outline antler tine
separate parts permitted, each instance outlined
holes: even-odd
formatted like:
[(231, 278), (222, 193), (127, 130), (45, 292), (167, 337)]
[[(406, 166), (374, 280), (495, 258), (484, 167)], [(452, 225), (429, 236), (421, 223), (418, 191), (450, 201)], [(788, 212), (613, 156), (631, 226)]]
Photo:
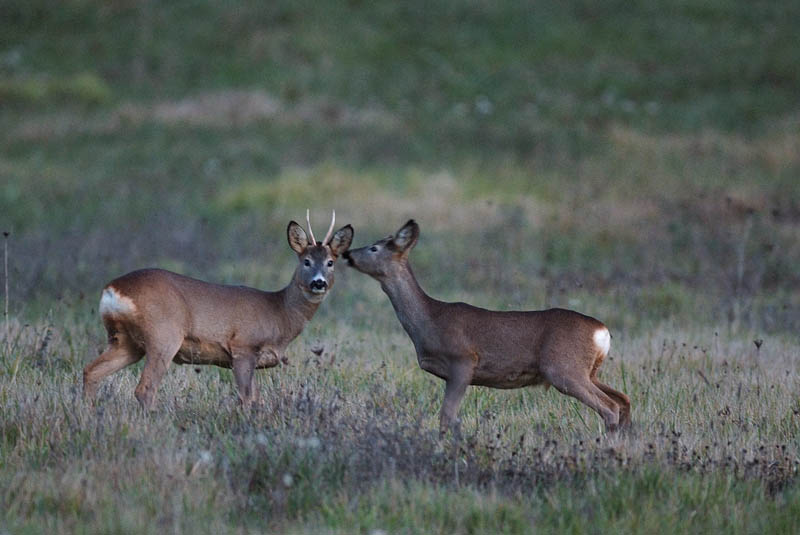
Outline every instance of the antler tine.
[(307, 210), (307, 222), (310, 238), (310, 243), (315, 246), (317, 243), (314, 237), (310, 221), (310, 212), (308, 208)]
[(331, 239), (333, 232), (335, 221), (335, 210), (333, 210), (332, 213), (332, 220), (329, 228), (322, 243), (324, 244), (322, 245), (328, 245), (330, 239)]

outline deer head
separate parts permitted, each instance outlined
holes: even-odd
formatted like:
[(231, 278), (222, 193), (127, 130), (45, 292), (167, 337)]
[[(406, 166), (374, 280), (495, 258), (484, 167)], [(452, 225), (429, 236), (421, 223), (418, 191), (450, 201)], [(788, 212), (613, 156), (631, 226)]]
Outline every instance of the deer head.
[(357, 249), (346, 251), (343, 256), (347, 261), (349, 266), (378, 280), (391, 275), (395, 267), (399, 266), (405, 263), (411, 250), (417, 242), (420, 232), (418, 225), (412, 218), (393, 235), (388, 236), (368, 246)]
[(287, 238), (290, 246), (298, 255), (299, 265), (295, 272), (294, 281), (302, 291), (305, 298), (312, 303), (318, 303), (322, 301), (334, 283), (334, 268), (335, 260), (350, 247), (354, 234), (354, 229), (349, 224), (333, 232), (335, 221), (335, 211), (333, 212), (330, 226), (323, 240), (319, 243), (314, 237), (310, 222), (309, 211), (307, 210), (308, 235), (299, 224), (294, 221), (290, 222), (287, 229)]

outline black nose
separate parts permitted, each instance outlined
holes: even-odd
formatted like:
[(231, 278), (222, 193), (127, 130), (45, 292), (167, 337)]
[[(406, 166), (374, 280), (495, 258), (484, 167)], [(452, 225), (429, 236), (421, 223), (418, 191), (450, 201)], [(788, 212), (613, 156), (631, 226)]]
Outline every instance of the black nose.
[(310, 288), (313, 290), (318, 289), (322, 289), (322, 290), (326, 289), (328, 285), (326, 281), (322, 280), (313, 280), (310, 284)]

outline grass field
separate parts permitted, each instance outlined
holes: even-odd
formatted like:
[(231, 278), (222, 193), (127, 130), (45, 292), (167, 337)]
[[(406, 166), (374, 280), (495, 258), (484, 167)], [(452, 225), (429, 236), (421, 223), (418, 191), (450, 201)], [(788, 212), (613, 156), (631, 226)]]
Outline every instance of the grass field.
[[(667, 532), (796, 533), (800, 524), (800, 112), (800, 48), (795, 45), (800, 5), (739, 2), (563, 2), (555, 6), (514, 2), (170, 2), (0, 2), (0, 231), (8, 231), (8, 315), (0, 330), (0, 532), (398, 533)], [(160, 388), (154, 413), (143, 415), (133, 396), (141, 363), (106, 379), (94, 407), (81, 398), (81, 369), (102, 350), (106, 337), (96, 311), (100, 290), (109, 279), (133, 269), (154, 265), (213, 281), (276, 289), (286, 285), (297, 262), (284, 236), (289, 219), (302, 220), (306, 207), (323, 230), (332, 208), (355, 228), (355, 247), (385, 236), (413, 216), (423, 229), (411, 260), (422, 286), (434, 297), (499, 309), (572, 308), (599, 318), (612, 330), (612, 350), (601, 371), (604, 381), (631, 396), (633, 425), (628, 433), (606, 434), (596, 413), (551, 389), (469, 390), (461, 410), (463, 438), (437, 438), (443, 382), (419, 369), (412, 346), (377, 283), (339, 264), (332, 293), (288, 353), (290, 364), (257, 373), (263, 404), (248, 412), (238, 407), (230, 370), (173, 366)]]

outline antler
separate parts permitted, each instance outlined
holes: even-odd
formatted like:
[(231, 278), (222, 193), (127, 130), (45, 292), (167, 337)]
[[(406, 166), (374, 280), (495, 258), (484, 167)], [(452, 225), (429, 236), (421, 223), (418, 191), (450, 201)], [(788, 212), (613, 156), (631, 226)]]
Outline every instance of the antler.
[(311, 244), (315, 246), (317, 243), (314, 237), (313, 232), (311, 228), (310, 217), (310, 212), (308, 208), (307, 211), (307, 222), (310, 238), (310, 240)]
[(329, 228), (322, 243), (324, 245), (328, 245), (330, 239), (331, 239), (333, 232), (335, 221), (335, 210), (333, 210), (332, 213), (332, 220)]

